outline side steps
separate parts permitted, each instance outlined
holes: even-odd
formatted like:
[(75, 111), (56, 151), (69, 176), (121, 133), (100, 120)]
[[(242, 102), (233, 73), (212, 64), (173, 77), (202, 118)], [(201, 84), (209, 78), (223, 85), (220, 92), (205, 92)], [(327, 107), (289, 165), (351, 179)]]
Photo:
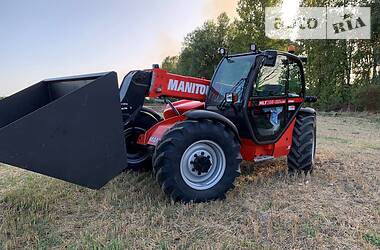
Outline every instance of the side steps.
[(261, 162), (269, 160), (271, 160), (275, 159), (273, 156), (265, 155), (261, 156), (259, 156), (254, 158), (254, 162)]

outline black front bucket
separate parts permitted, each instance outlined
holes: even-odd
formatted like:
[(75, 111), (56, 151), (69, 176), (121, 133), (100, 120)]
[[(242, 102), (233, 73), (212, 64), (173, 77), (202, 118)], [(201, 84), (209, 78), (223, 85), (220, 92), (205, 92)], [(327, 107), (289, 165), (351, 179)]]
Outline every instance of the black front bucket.
[(15, 166), (90, 188), (97, 189), (101, 187), (127, 167), (126, 151), (123, 136), (121, 111), (116, 72), (54, 79), (43, 81), (0, 101), (0, 162)]

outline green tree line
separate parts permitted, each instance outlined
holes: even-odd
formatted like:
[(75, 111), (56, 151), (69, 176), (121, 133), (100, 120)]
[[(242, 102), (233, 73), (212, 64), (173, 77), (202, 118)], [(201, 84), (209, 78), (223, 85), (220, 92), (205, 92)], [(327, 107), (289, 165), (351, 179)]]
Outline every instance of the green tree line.
[(270, 39), (265, 36), (265, 7), (279, 6), (280, 0), (240, 0), (236, 9), (238, 17), (232, 20), (223, 12), (216, 20), (208, 21), (190, 33), (185, 37), (181, 51), (179, 55), (166, 57), (162, 63), (162, 68), (174, 73), (211, 79), (215, 68), (221, 58), (216, 52), (218, 47), (226, 47), (232, 53), (247, 52), (251, 43), (256, 43), (261, 50), (270, 49), (285, 50), (290, 43), (296, 45), (298, 53), (307, 55), (308, 61), (306, 67), (307, 87), (309, 95), (314, 95), (318, 97), (318, 102), (314, 105), (321, 110), (347, 110), (354, 111), (367, 110), (371, 111), (380, 110), (380, 0), (351, 1), (347, 0), (304, 0), (301, 5), (305, 7), (337, 6), (352, 5), (366, 7), (371, 7), (371, 40), (299, 40), (295, 41)]

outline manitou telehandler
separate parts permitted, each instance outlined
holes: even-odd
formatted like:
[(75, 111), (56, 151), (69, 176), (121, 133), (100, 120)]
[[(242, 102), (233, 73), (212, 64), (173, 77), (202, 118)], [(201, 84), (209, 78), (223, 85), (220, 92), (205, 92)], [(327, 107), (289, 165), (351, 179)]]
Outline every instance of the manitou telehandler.
[[(240, 172), (240, 164), (243, 159), (257, 162), (287, 155), (289, 172), (308, 172), (313, 170), (316, 145), (316, 113), (313, 109), (303, 107), (304, 102), (315, 101), (315, 97), (306, 97), (305, 92), (304, 59), (292, 53), (269, 50), (260, 52), (253, 45), (249, 53), (230, 55), (222, 48), (219, 52), (224, 55), (211, 80), (172, 74), (155, 66), (148, 70), (129, 72), (118, 89), (116, 72), (78, 76), (45, 80), (0, 101), (0, 162), (12, 165), (94, 189), (99, 189), (114, 177), (126, 169), (152, 168), (154, 177), (167, 195), (174, 200), (199, 202), (223, 198)], [(162, 115), (144, 106), (145, 98), (161, 98), (168, 104)], [(170, 102), (175, 97), (183, 100)]]

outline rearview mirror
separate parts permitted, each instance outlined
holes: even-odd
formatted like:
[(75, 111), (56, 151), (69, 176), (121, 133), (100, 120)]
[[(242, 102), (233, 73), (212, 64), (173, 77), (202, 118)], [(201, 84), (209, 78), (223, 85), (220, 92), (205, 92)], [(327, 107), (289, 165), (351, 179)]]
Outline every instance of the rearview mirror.
[(302, 63), (307, 64), (308, 58), (305, 56), (301, 56), (299, 57)]
[(313, 103), (317, 102), (318, 98), (315, 96), (306, 96), (305, 98), (305, 102), (309, 103)]
[(276, 65), (277, 53), (277, 51), (272, 50), (268, 50), (266, 51), (265, 52), (265, 57), (264, 66), (273, 67)]

